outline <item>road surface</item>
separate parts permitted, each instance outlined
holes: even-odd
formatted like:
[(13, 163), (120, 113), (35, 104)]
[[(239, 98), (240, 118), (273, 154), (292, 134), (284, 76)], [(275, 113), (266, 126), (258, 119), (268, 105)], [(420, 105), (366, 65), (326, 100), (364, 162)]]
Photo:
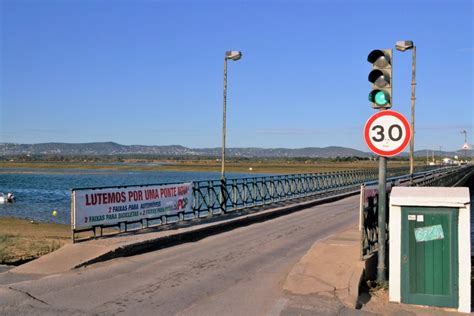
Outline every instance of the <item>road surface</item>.
[(324, 238), (358, 221), (359, 195), (335, 202), (317, 206), (271, 220), (205, 238), (196, 242), (188, 243), (157, 251), (131, 257), (119, 258), (62, 274), (0, 286), (0, 315), (52, 314), (151, 315), (268, 315), (291, 314), (288, 297), (282, 290), (285, 279), (290, 270), (309, 249), (316, 240)]

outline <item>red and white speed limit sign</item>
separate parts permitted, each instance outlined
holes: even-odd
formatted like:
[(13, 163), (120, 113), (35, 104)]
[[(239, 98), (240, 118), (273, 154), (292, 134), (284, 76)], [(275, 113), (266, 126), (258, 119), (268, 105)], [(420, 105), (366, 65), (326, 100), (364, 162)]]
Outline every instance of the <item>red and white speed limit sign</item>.
[(365, 125), (364, 132), (364, 139), (371, 151), (378, 155), (388, 157), (397, 155), (404, 150), (410, 141), (411, 135), (411, 131), (409, 123), (403, 115), (397, 112), (389, 110), (385, 110), (378, 112), (369, 118)]

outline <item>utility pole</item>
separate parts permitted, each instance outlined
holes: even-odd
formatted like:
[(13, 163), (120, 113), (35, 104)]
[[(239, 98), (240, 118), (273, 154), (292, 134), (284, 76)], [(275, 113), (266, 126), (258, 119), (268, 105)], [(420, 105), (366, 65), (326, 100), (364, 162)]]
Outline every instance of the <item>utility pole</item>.
[(463, 146), (464, 150), (464, 154), (465, 160), (467, 163), (467, 151), (468, 147), (467, 140), (467, 131), (462, 129), (461, 134), (464, 134), (464, 144)]
[(226, 51), (224, 59), (224, 75), (223, 98), (223, 115), (222, 138), (221, 163), (221, 205), (222, 211), (225, 211), (226, 202), (225, 197), (226, 199), (225, 192), (226, 185), (225, 170), (225, 157), (226, 135), (226, 113), (227, 91), (227, 63), (228, 59), (236, 61), (240, 59), (243, 54), (239, 51)]
[(407, 50), (412, 50), (412, 69), (411, 92), (411, 127), (412, 133), (410, 141), (410, 150), (409, 154), (410, 168), (410, 181), (413, 185), (414, 161), (414, 151), (415, 129), (415, 93), (416, 79), (415, 81), (416, 75), (416, 47), (413, 41), (397, 41), (395, 46), (397, 50), (403, 52)]
[(223, 97), (223, 117), (222, 136), (221, 157), (221, 181), (225, 182), (225, 156), (226, 134), (226, 110), (227, 88), (227, 55), (224, 59), (224, 76)]
[(221, 180), (225, 183), (225, 157), (226, 135), (226, 114), (227, 92), (227, 61), (230, 59), (236, 61), (240, 59), (243, 54), (239, 51), (226, 51), (224, 59), (224, 75), (223, 98), (223, 117), (222, 136), (222, 140), (221, 163)]
[(414, 151), (415, 143), (414, 145), (415, 139), (415, 89), (416, 83), (415, 79), (416, 71), (416, 47), (417, 46), (413, 45), (412, 50), (412, 70), (411, 93), (411, 122), (412, 136), (410, 142), (410, 174), (411, 180), (413, 179), (414, 167)]

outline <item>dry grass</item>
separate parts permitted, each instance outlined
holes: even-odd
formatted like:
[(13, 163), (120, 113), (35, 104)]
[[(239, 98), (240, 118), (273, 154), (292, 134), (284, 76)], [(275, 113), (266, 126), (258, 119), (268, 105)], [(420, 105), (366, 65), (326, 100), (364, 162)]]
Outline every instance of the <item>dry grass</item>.
[[(61, 170), (68, 169), (91, 170), (158, 171), (191, 171), (214, 172), (220, 172), (221, 165), (219, 161), (212, 160), (186, 161), (173, 161), (167, 160), (165, 165), (152, 165), (138, 166), (77, 162), (0, 162), (0, 169), (3, 169), (2, 173), (15, 172), (19, 170), (11, 171), (8, 170), (13, 168), (17, 169), (28, 168), (41, 169), (49, 172), (53, 169), (61, 174)], [(300, 161), (290, 160), (286, 161), (258, 160), (250, 161), (230, 161), (226, 162), (226, 172), (251, 173), (291, 174), (294, 173), (308, 173), (331, 172), (345, 170), (373, 168), (378, 168), (378, 161), (370, 161), (340, 162), (321, 161), (323, 162), (309, 160), (307, 161)], [(409, 166), (407, 161), (389, 161), (389, 167)], [(23, 172), (38, 172), (36, 171), (26, 170)]]
[(31, 222), (27, 220), (8, 218), (0, 218), (0, 264), (17, 264), (34, 259), (51, 252), (70, 242), (70, 226), (66, 225)]

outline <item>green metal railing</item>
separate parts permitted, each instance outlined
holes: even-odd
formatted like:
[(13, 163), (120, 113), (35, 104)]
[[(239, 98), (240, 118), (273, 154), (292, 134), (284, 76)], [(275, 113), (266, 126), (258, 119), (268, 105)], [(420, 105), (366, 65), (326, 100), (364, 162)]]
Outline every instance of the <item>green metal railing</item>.
[(214, 213), (227, 212), (268, 204), (335, 191), (362, 183), (367, 181), (371, 181), (377, 178), (377, 170), (362, 170), (317, 174), (301, 174), (260, 177), (236, 179), (229, 179), (225, 181), (217, 180), (202, 181), (194, 182), (194, 202), (193, 209), (197, 212), (210, 212)]
[[(199, 181), (194, 182), (194, 198), (193, 211), (199, 216), (211, 214), (216, 214), (230, 212), (267, 204), (277, 203), (294, 199), (319, 195), (335, 194), (352, 189), (357, 190), (362, 183), (372, 182), (378, 179), (378, 169), (367, 169), (365, 170), (355, 170), (336, 172), (282, 175), (236, 179)], [(388, 177), (396, 177), (408, 174), (408, 168), (393, 168), (388, 170)], [(417, 170), (422, 172), (428, 168), (421, 168)]]
[[(364, 260), (370, 258), (378, 249), (378, 200), (377, 189), (371, 189), (367, 190), (368, 187), (364, 186), (361, 189), (362, 199), (361, 212), (361, 252), (360, 257)], [(469, 165), (463, 166), (445, 167), (415, 173), (413, 177), (413, 186), (453, 186), (458, 184), (461, 180), (474, 175), (474, 166)], [(391, 187), (396, 186), (410, 186), (410, 178), (406, 175), (404, 176), (387, 178), (387, 195), (386, 199), (388, 208), (389, 202), (389, 195)], [(388, 216), (387, 223), (386, 229), (388, 229)], [(366, 184), (376, 184), (376, 182)]]

